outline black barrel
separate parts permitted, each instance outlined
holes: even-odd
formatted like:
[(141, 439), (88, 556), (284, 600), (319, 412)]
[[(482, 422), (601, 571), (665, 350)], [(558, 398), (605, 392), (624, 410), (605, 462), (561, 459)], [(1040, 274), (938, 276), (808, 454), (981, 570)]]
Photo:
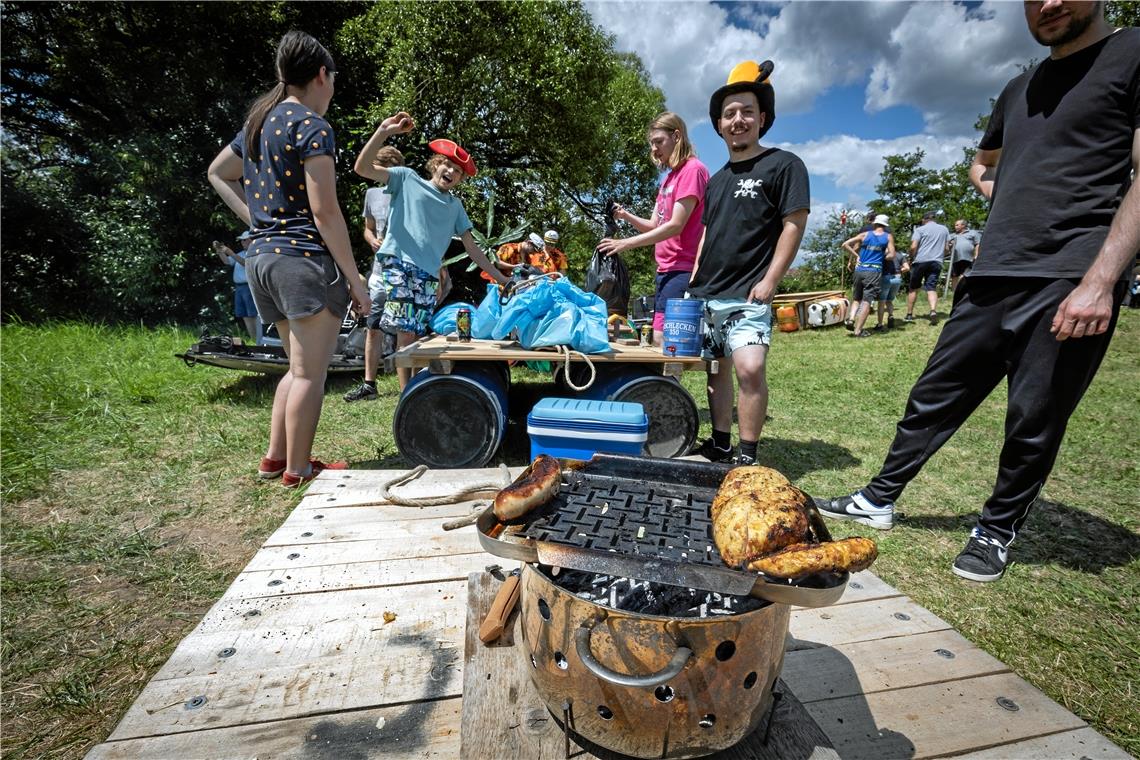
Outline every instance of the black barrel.
[(506, 426), (509, 369), (504, 362), (456, 362), (450, 374), (432, 374), (426, 368), (415, 374), (403, 392), (394, 414), (393, 432), (396, 445), (402, 456), (413, 464), (425, 464), (432, 468), (480, 468), (491, 462), (501, 443)]

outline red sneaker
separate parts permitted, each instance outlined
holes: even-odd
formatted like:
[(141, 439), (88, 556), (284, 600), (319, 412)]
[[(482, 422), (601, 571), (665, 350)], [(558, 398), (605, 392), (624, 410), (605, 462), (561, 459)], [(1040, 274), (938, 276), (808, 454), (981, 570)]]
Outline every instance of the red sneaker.
[(285, 471), (282, 475), (282, 485), (287, 488), (294, 488), (315, 478), (317, 474), (326, 469), (335, 470), (344, 470), (349, 468), (347, 462), (341, 461), (326, 463), (316, 459), (310, 459), (310, 470), (308, 474), (304, 475), (298, 475)]
[(286, 459), (272, 459), (268, 457), (263, 457), (260, 462), (258, 473), (258, 477), (265, 480), (273, 479), (281, 476), (286, 470)]

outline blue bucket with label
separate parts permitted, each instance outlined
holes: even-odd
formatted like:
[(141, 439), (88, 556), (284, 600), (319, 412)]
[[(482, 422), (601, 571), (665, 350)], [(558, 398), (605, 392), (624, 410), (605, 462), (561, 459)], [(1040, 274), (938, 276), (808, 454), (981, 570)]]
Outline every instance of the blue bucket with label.
[(701, 322), (704, 302), (699, 299), (667, 299), (664, 317), (662, 350), (665, 356), (676, 356), (693, 357), (700, 356), (702, 343)]
[(394, 441), (401, 455), (413, 465), (425, 464), (432, 468), (480, 468), (489, 464), (500, 446), (507, 425), (509, 370), (505, 362), (456, 362), (450, 374), (434, 374), (425, 369), (415, 374), (404, 390), (394, 413), (393, 426)]

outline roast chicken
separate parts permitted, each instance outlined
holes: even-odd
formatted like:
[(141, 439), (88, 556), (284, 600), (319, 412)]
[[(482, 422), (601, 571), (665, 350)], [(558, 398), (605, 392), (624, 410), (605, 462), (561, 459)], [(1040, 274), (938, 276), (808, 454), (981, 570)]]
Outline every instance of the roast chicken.
[(793, 579), (820, 572), (858, 571), (870, 566), (878, 554), (874, 542), (861, 537), (836, 541), (814, 542), (811, 527), (808, 497), (776, 470), (759, 466), (746, 466), (732, 469), (723, 481), (711, 505), (714, 541), (724, 562), (731, 567), (746, 568), (776, 578)]

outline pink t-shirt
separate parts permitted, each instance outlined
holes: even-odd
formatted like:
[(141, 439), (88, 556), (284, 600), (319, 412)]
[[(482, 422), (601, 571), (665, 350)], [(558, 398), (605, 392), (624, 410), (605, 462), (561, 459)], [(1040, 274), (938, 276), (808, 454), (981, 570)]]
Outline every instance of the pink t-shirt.
[(658, 272), (692, 271), (703, 230), (701, 222), (706, 186), (709, 180), (709, 170), (696, 157), (687, 159), (679, 168), (670, 171), (662, 183), (656, 201), (655, 210), (657, 227), (671, 220), (675, 203), (687, 197), (695, 197), (697, 202), (680, 234), (655, 244), (655, 253)]

